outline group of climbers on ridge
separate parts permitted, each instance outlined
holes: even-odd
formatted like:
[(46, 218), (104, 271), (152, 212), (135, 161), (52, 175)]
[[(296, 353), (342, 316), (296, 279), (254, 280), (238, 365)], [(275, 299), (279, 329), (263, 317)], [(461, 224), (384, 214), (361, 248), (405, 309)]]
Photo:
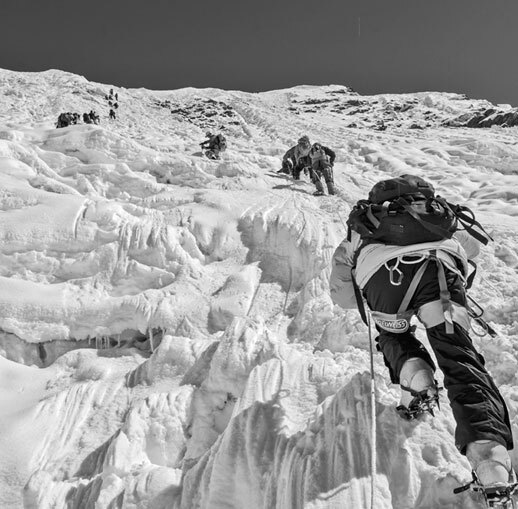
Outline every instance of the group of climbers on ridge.
[[(56, 128), (62, 128), (67, 127), (71, 125), (77, 125), (82, 116), (78, 113), (67, 112), (65, 113), (61, 113), (58, 117)], [(100, 118), (98, 114), (93, 110), (88, 113), (83, 113), (82, 118), (84, 123), (91, 124), (100, 124)]]
[(284, 155), (282, 161), (282, 168), (277, 172), (292, 175), (295, 180), (300, 180), (301, 172), (308, 173), (316, 188), (314, 195), (324, 195), (324, 190), (322, 182), (322, 176), (326, 184), (327, 190), (329, 195), (335, 195), (333, 168), (336, 155), (332, 149), (319, 143), (315, 143), (311, 144), (309, 137), (305, 135), (298, 139), (297, 144), (289, 149)]
[[(61, 113), (58, 117), (56, 124), (56, 128), (60, 128), (67, 127), (71, 125), (77, 125), (82, 117), (83, 122), (87, 124), (100, 124), (100, 116), (92, 109), (90, 112), (82, 114), (70, 112)], [(113, 87), (104, 97), (108, 102), (109, 108), (108, 118), (111, 120), (116, 120), (117, 116), (115, 110), (119, 109), (118, 98), (118, 93), (114, 94)]]
[(112, 89), (111, 87), (109, 94), (105, 94), (105, 98), (108, 102), (109, 107), (110, 107), (108, 116), (110, 120), (116, 120), (116, 114), (115, 110), (119, 108), (118, 101), (118, 92), (114, 93), (113, 87)]

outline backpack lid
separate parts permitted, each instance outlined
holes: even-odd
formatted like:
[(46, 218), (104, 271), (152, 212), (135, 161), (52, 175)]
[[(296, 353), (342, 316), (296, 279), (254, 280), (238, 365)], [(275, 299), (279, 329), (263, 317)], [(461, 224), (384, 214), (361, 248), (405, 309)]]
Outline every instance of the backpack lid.
[(398, 198), (402, 196), (410, 196), (416, 199), (434, 198), (435, 192), (434, 186), (418, 176), (405, 174), (399, 177), (381, 181), (374, 185), (368, 195), (368, 199), (371, 203), (380, 204), (386, 201), (390, 201)]

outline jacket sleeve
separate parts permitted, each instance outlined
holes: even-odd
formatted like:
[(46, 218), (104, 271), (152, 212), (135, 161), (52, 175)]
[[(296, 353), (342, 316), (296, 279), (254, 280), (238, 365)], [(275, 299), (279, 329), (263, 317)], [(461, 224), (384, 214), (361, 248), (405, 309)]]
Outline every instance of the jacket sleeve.
[(332, 264), (332, 269), (330, 279), (330, 295), (333, 302), (345, 309), (352, 309), (357, 307), (351, 271), (352, 267), (355, 248), (357, 247), (357, 239), (353, 238), (350, 243), (346, 238), (338, 247), (333, 255)]
[(333, 165), (335, 160), (336, 156), (335, 152), (331, 149), (327, 147), (322, 147), (327, 156), (328, 156), (330, 160), (330, 164)]
[(477, 257), (480, 252), (480, 245), (478, 241), (466, 231), (460, 230), (454, 233), (454, 237), (464, 249), (466, 253), (468, 260), (472, 260)]
[(287, 161), (285, 160), (290, 159), (294, 160), (295, 158), (295, 147), (291, 147), (291, 148), (287, 150), (283, 157), (283, 161)]

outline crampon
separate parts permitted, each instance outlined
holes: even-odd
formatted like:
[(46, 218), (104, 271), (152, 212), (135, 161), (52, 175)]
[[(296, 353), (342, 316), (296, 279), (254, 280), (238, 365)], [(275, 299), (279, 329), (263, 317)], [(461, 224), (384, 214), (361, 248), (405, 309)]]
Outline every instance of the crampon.
[(415, 391), (411, 389), (401, 387), (405, 390), (409, 391), (413, 397), (408, 406), (400, 405), (396, 407), (396, 411), (401, 418), (410, 421), (416, 419), (426, 412), (427, 412), (434, 416), (434, 409), (436, 408), (440, 411), (439, 396), (439, 392), (442, 388), (438, 387), (437, 382), (435, 382), (435, 393), (430, 395), (427, 389), (420, 391)]
[(518, 482), (514, 481), (506, 484), (501, 483), (485, 486), (480, 483), (474, 471), (472, 474), (473, 480), (469, 483), (463, 486), (454, 489), (453, 492), (456, 494), (469, 490), (482, 495), (484, 499), (487, 508), (510, 509), (518, 509), (518, 505), (516, 503), (516, 496), (518, 493)]

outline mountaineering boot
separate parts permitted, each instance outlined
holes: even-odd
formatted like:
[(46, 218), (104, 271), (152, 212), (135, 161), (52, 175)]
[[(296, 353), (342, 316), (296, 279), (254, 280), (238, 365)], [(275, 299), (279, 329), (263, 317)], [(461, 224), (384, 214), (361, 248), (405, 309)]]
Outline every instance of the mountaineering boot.
[(439, 389), (433, 375), (433, 368), (424, 359), (413, 357), (404, 362), (400, 375), (401, 399), (400, 404), (396, 409), (397, 413), (406, 420), (412, 420), (420, 416), (426, 411), (433, 415), (433, 408), (439, 407)]
[(219, 155), (213, 150), (210, 150), (210, 149), (205, 152), (206, 157), (207, 157), (212, 160), (216, 160), (219, 159)]
[(466, 485), (455, 489), (453, 493), (459, 493), (468, 489), (482, 494), (488, 508), (514, 509), (516, 507), (514, 494), (518, 492), (518, 484), (507, 449), (501, 444), (492, 440), (478, 440), (468, 444), (466, 451), (466, 456), (472, 467), (472, 481)]
[(466, 456), (472, 467), (473, 471), (476, 475), (479, 482), (483, 485), (490, 485), (496, 483), (501, 483), (508, 484), (512, 470), (511, 460), (507, 450), (504, 445), (492, 440), (478, 440), (467, 445)]
[(322, 183), (319, 179), (314, 182), (317, 189), (313, 194), (313, 195), (317, 196), (324, 195), (324, 191)]
[(332, 168), (328, 167), (326, 167), (323, 171), (324, 180), (325, 180), (327, 187), (329, 196), (330, 195), (334, 195), (335, 193)]

